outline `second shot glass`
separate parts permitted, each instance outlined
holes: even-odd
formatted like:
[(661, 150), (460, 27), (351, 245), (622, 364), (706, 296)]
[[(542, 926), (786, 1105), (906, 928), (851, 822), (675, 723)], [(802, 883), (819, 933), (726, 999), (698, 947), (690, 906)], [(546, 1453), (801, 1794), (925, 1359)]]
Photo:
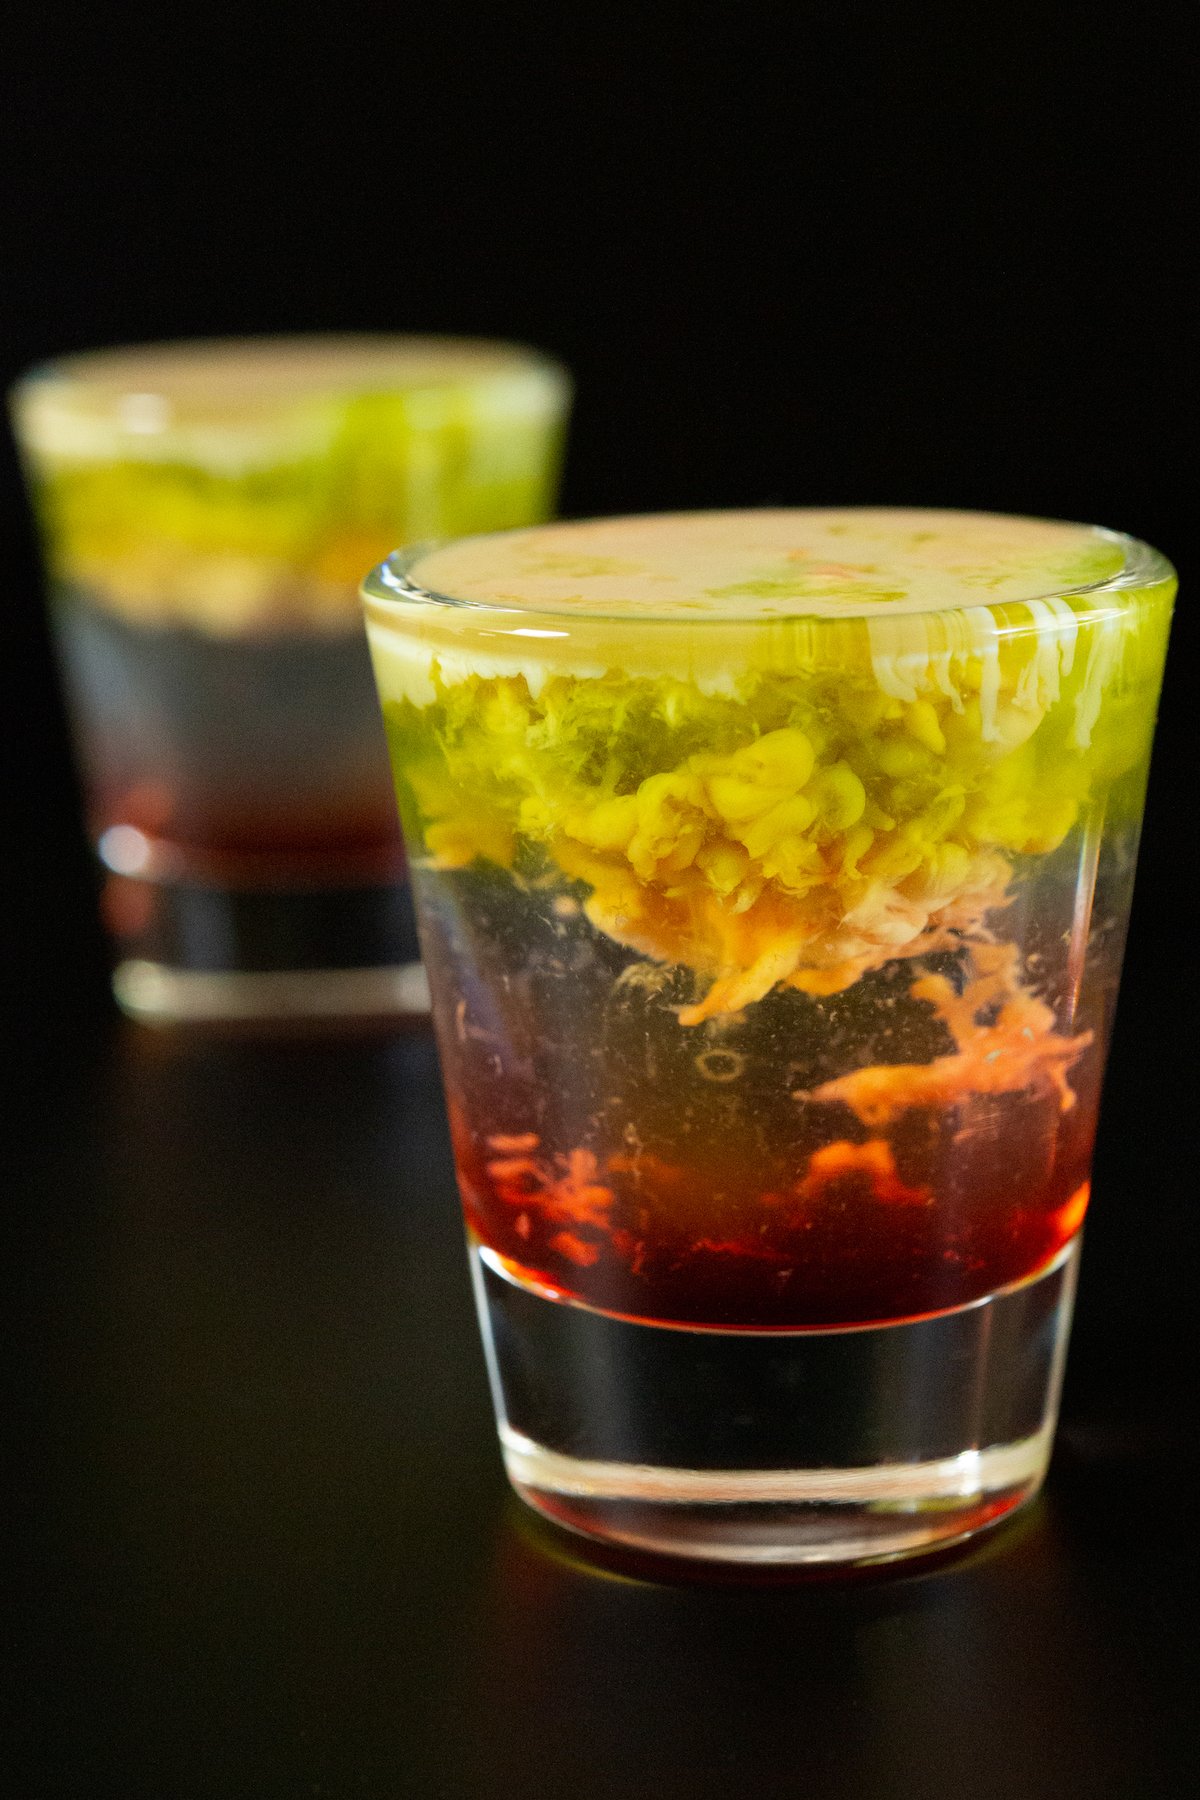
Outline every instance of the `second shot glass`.
[(518, 346), (458, 339), (348, 336), (166, 344), (70, 356), (29, 373), (13, 393), (13, 413), (42, 536), (54, 624), (91, 830), (103, 872), (102, 910), (114, 947), (116, 997), (127, 1012), (154, 1022), (303, 1021), (428, 1010), (358, 596), (361, 573), (398, 541), (537, 522), (553, 510), (570, 385), (551, 359)]

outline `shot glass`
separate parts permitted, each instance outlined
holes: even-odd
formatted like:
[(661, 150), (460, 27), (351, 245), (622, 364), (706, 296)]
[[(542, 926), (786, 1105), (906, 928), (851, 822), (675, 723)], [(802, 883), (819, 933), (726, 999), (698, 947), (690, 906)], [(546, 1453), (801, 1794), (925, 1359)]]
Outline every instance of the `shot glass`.
[(13, 391), (13, 414), (44, 546), (55, 629), (93, 839), (103, 868), (102, 910), (115, 947), (114, 993), (127, 1012), (154, 1021), (303, 1019), (428, 1011), (386, 755), (357, 594), (362, 571), (399, 541), (537, 522), (552, 510), (569, 388), (563, 369), (521, 346), (452, 339), (352, 336), (166, 344), (77, 355), (32, 371)]
[(576, 1531), (659, 1553), (746, 1563), (859, 1564), (933, 1550), (999, 1520), (1038, 1490), (1051, 1448), (1175, 579), (1159, 553), (1119, 533), (1068, 524), (954, 511), (776, 510), (600, 520), (468, 538), (390, 558), (365, 583), (366, 618), (413, 875), (480, 1316), (507, 1474), (526, 1502)]

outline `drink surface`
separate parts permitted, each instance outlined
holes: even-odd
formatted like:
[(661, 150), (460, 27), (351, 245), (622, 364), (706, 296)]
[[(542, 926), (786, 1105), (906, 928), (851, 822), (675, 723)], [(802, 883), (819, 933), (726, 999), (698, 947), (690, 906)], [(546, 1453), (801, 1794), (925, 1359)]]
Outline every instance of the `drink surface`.
[(833, 617), (867, 609), (919, 612), (1012, 600), (1029, 601), (1103, 583), (1125, 568), (1128, 541), (1089, 527), (1012, 516), (889, 509), (764, 509), (746, 512), (638, 516), (535, 528), (494, 538), (475, 537), (432, 550), (415, 561), (409, 573), (413, 584), (454, 599), (493, 605), (509, 602), (525, 610), (637, 618), (647, 615), (764, 618), (802, 614)]
[(1077, 526), (980, 515), (846, 510), (693, 515), (551, 527), (463, 541), (383, 569), (366, 587), (368, 626), (418, 892), (467, 1216), (488, 1253), (518, 1279), (626, 1316), (680, 1323), (780, 1328), (893, 1320), (957, 1306), (1042, 1269), (1080, 1225), (1173, 586), (1169, 565), (1129, 539)]

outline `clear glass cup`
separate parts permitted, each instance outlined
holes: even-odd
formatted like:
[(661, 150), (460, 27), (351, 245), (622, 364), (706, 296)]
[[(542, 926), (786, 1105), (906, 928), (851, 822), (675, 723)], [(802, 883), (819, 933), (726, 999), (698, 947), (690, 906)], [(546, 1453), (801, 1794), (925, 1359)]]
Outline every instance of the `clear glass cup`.
[(520, 346), (457, 339), (352, 336), (162, 344), (72, 356), (32, 371), (13, 390), (12, 411), (43, 542), (55, 629), (94, 840), (104, 871), (102, 909), (116, 949), (115, 994), (126, 1011), (154, 1021), (300, 1019), (428, 1011), (358, 594), (361, 573), (399, 541), (537, 522), (552, 511), (570, 386), (559, 365)]
[(413, 875), (481, 1319), (506, 1466), (518, 1493), (561, 1524), (655, 1552), (743, 1562), (864, 1563), (938, 1548), (1004, 1516), (1038, 1489), (1051, 1445), (1173, 593), (1171, 566), (1149, 547), (1103, 529), (969, 513), (793, 510), (602, 520), (471, 538), (389, 559), (365, 583), (366, 618)]

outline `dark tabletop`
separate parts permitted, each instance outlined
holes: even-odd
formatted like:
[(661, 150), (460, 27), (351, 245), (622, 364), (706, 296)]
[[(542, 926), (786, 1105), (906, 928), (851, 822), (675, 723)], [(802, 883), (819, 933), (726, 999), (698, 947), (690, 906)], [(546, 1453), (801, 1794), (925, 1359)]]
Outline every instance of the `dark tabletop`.
[[(897, 1796), (1140, 1796), (1181, 1793), (1197, 1746), (1193, 1601), (1196, 1451), (1187, 1251), (1195, 1245), (1176, 1104), (1137, 1007), (1117, 1041), (1062, 1429), (1046, 1494), (1023, 1516), (959, 1560), (879, 1579), (770, 1586), (660, 1580), (587, 1563), (575, 1542), (535, 1522), (505, 1491), (475, 1334), (433, 1044), (425, 1029), (321, 1042), (231, 1042), (158, 1033), (112, 1017), (85, 932), (58, 957), (25, 968), (20, 1062), (7, 1145), (17, 1164), (5, 1314), (12, 1500), (8, 1751), (19, 1795), (290, 1796)], [(1145, 983), (1153, 958), (1135, 946), (1128, 979)]]

